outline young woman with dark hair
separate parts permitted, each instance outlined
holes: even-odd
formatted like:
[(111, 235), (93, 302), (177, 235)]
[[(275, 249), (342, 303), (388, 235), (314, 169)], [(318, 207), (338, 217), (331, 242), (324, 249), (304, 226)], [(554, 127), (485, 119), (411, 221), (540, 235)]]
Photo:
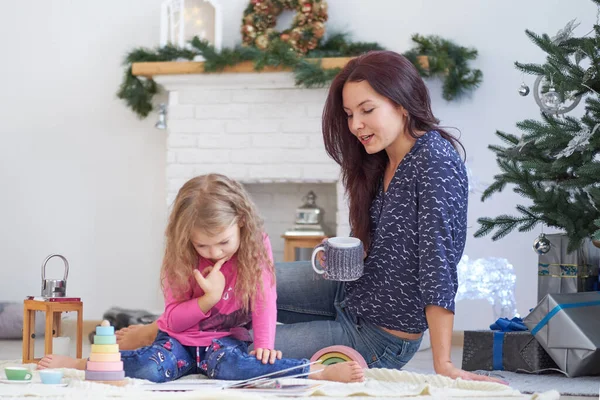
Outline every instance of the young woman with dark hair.
[[(456, 268), (465, 247), (467, 220), (468, 186), (466, 170), (458, 150), (464, 149), (458, 140), (438, 125), (439, 121), (432, 113), (427, 87), (414, 66), (402, 55), (389, 51), (371, 52), (351, 60), (332, 82), (323, 115), (323, 134), (326, 151), (341, 167), (342, 177), (349, 200), (351, 228), (354, 236), (362, 240), (366, 250), (365, 274), (356, 281), (347, 283), (337, 299), (341, 309), (355, 325), (360, 337), (365, 326), (380, 333), (383, 350), (370, 358), (382, 360), (377, 366), (400, 368), (412, 358), (425, 330), (430, 329), (434, 368), (437, 373), (453, 378), (485, 380), (490, 378), (464, 371), (454, 366), (450, 358), (456, 293), (458, 285)], [(361, 351), (368, 358), (371, 353)]]

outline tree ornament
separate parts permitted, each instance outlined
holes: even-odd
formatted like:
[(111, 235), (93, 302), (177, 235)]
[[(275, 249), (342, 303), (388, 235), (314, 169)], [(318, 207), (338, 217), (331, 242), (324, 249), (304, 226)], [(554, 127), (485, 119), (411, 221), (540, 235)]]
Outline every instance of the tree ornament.
[(317, 37), (321, 37), (324, 35), (325, 31), (325, 24), (321, 22), (318, 22), (313, 25), (313, 32), (316, 38)]
[(596, 72), (596, 68), (592, 66), (590, 66), (586, 71), (584, 74), (583, 79), (584, 82), (586, 82), (595, 78)]
[(545, 254), (549, 251), (551, 247), (551, 243), (550, 242), (546, 237), (544, 233), (542, 233), (534, 240), (533, 245), (533, 249), (538, 255)]
[(518, 91), (519, 94), (524, 97), (528, 95), (530, 91), (530, 88), (524, 83), (522, 83), (519, 88)]
[(547, 78), (540, 74), (536, 79), (533, 88), (533, 94), (536, 102), (543, 112), (554, 114), (565, 114), (576, 108), (580, 101), (582, 96), (575, 91), (568, 91), (564, 93), (565, 98), (562, 100), (556, 91), (551, 79), (547, 93), (543, 91), (547, 83)]
[(266, 35), (259, 35), (255, 40), (255, 44), (257, 48), (261, 50), (265, 50), (267, 47), (269, 43), (269, 41)]
[[(591, 131), (586, 129), (579, 132), (575, 134), (569, 142), (567, 146), (559, 152), (556, 156), (556, 158), (570, 157), (575, 151), (583, 152), (589, 147), (591, 138), (596, 130), (600, 124), (599, 124)], [(568, 168), (572, 170), (572, 166)]]
[(549, 110), (553, 112), (558, 111), (562, 102), (558, 93), (556, 93), (555, 89), (552, 85), (546, 93), (542, 95), (542, 102), (545, 107)]
[[(241, 31), (243, 44), (247, 46), (253, 46), (261, 50), (266, 50), (273, 39), (278, 38), (290, 44), (297, 53), (304, 54), (318, 46), (319, 41), (325, 34), (325, 23), (328, 19), (327, 6), (325, 0), (305, 0), (301, 1), (281, 0), (251, 0), (244, 12)], [(284, 9), (296, 11), (291, 28), (279, 33), (274, 30), (278, 17)], [(249, 24), (252, 29), (248, 28)]]

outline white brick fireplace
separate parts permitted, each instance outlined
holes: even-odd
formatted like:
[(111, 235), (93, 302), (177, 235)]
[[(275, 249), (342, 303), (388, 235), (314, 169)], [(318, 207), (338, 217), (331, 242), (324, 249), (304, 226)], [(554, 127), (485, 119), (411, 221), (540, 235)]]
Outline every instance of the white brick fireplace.
[(295, 87), (292, 73), (282, 72), (271, 73), (243, 73), (168, 75), (156, 76), (155, 80), (169, 92), (168, 111), (167, 167), (168, 201), (170, 206), (181, 185), (191, 177), (211, 172), (223, 173), (242, 182), (251, 194), (265, 220), (266, 229), (271, 238), (276, 261), (282, 260), (283, 246), (282, 234), (294, 224), (294, 210), (302, 204), (302, 197), (311, 189), (318, 195), (317, 204), (325, 210), (325, 223), (332, 234), (349, 235), (348, 211), (339, 177), (339, 167), (325, 154), (321, 131), (321, 115), (326, 95), (326, 89), (307, 89)]

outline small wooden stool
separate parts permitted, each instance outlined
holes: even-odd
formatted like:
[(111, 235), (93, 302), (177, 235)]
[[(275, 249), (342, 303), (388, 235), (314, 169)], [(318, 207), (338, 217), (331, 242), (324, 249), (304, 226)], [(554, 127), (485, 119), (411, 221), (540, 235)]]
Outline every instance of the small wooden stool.
[(295, 252), (296, 248), (313, 248), (321, 243), (327, 236), (318, 235), (312, 236), (305, 235), (307, 236), (282, 235), (282, 238), (284, 238), (284, 262), (296, 261)]
[(73, 311), (77, 312), (76, 353), (76, 358), (82, 358), (82, 352), (83, 303), (79, 301), (52, 302), (48, 301), (28, 300), (24, 300), (24, 307), (23, 346), (23, 363), (34, 363), (40, 361), (34, 357), (35, 321), (35, 317), (36, 311), (40, 311), (45, 312), (46, 316), (45, 333), (45, 355), (52, 354), (53, 342), (53, 337), (59, 337), (61, 329), (61, 313)]

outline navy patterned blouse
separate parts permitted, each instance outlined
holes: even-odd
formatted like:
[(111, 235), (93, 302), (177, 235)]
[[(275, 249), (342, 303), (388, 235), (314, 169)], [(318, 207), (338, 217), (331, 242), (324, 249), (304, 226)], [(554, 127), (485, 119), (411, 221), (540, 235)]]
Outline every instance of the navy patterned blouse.
[(371, 228), (371, 247), (365, 262), (364, 274), (358, 281), (346, 283), (346, 304), (350, 312), (374, 324), (390, 329), (413, 333), (423, 332), (428, 328), (425, 316), (425, 305), (436, 305), (454, 312), (457, 287), (457, 266), (465, 247), (467, 220), (468, 188), (466, 169), (457, 151), (437, 131), (430, 131), (419, 138), (399, 165), (389, 185), (387, 192), (383, 191), (383, 180), (370, 208)]

